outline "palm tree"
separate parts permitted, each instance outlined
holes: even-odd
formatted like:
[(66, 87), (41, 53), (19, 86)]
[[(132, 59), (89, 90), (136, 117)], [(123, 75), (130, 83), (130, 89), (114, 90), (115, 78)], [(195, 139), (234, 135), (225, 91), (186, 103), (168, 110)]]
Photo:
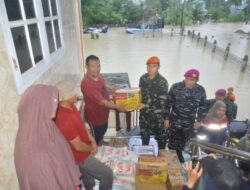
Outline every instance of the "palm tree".
[(193, 21), (202, 21), (203, 19), (202, 4), (201, 3), (197, 3), (193, 6), (192, 17)]

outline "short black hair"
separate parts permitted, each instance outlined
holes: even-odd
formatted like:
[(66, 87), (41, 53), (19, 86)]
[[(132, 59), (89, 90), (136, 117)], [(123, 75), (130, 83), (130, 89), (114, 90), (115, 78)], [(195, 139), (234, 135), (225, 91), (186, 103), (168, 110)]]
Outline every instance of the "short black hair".
[(208, 156), (209, 157), (206, 157), (201, 160), (202, 166), (214, 183), (217, 188), (220, 189), (232, 190), (236, 190), (240, 189), (241, 175), (240, 170), (236, 167), (235, 163), (229, 160), (223, 158), (219, 159), (214, 159)]
[(91, 60), (95, 60), (99, 61), (100, 60), (97, 56), (93, 55), (89, 55), (86, 59), (86, 60), (85, 62), (87, 66), (89, 66), (90, 59)]

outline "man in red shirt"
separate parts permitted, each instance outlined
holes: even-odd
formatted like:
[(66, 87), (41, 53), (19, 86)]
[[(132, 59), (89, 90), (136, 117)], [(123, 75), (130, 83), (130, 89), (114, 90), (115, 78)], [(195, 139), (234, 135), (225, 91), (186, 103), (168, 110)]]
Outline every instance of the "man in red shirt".
[(85, 102), (85, 106), (84, 110), (86, 122), (93, 128), (95, 139), (98, 145), (100, 145), (107, 130), (108, 124), (109, 110), (112, 109), (118, 110), (120, 112), (127, 112), (126, 108), (122, 106), (116, 105), (109, 100), (109, 92), (114, 92), (115, 88), (106, 84), (103, 77), (100, 73), (100, 61), (98, 57), (94, 55), (91, 55), (86, 58), (86, 70), (87, 70), (86, 74), (82, 80), (81, 84), (81, 88), (84, 98)]
[(97, 151), (97, 146), (95, 140), (86, 128), (82, 121), (80, 113), (74, 105), (77, 100), (77, 92), (73, 84), (69, 81), (62, 81), (58, 83), (57, 87), (59, 91), (59, 98), (60, 102), (59, 105), (56, 119), (56, 123), (63, 135), (69, 143), (75, 159), (76, 164), (77, 163), (82, 174), (82, 178), (84, 185), (87, 190), (91, 190), (95, 185), (95, 179), (100, 180), (99, 190), (108, 190), (112, 189), (113, 177), (113, 173), (111, 169), (102, 163), (93, 156)]

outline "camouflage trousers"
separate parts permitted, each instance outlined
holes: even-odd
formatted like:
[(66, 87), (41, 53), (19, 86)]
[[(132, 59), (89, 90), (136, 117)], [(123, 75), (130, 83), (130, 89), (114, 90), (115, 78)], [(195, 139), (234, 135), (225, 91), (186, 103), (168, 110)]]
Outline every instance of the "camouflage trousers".
[(194, 136), (194, 132), (193, 127), (178, 129), (177, 129), (173, 126), (171, 126), (168, 131), (169, 135), (169, 140), (168, 147), (169, 149), (180, 150), (180, 151), (184, 150), (185, 147), (187, 142), (191, 139), (190, 138)]
[(160, 115), (144, 114), (141, 113), (139, 118), (140, 132), (142, 137), (143, 145), (149, 145), (150, 135), (154, 135), (155, 138), (158, 143), (159, 150), (160, 149), (165, 149), (166, 147), (166, 143), (167, 135), (165, 127), (164, 129), (163, 117), (159, 114)]
[(190, 139), (191, 138), (195, 135), (194, 132), (193, 127), (183, 128), (175, 128), (175, 126), (173, 125), (168, 129), (169, 137), (168, 148), (171, 149), (176, 150), (176, 152), (180, 162), (183, 163), (184, 163), (184, 158), (182, 152), (185, 148), (186, 144)]

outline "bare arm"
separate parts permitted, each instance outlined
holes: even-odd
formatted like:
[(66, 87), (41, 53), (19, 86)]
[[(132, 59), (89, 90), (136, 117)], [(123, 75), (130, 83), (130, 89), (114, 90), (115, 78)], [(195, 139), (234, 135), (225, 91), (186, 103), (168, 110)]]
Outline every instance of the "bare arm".
[(192, 189), (195, 185), (201, 176), (203, 172), (203, 168), (200, 168), (200, 164), (199, 161), (194, 169), (192, 167), (192, 162), (190, 162), (185, 165), (187, 166), (184, 166), (184, 168), (186, 171), (188, 175), (188, 180), (186, 186), (190, 189)]
[(115, 109), (119, 111), (120, 112), (126, 112), (130, 110), (128, 110), (123, 106), (117, 105), (107, 100), (101, 100), (103, 101), (99, 102), (99, 105), (103, 106), (110, 109)]
[(91, 143), (92, 147), (91, 153), (95, 154), (96, 153), (98, 148), (97, 147), (96, 141), (95, 140), (91, 133), (87, 130), (88, 135)]
[(93, 148), (92, 144), (89, 145), (81, 141), (81, 140), (78, 135), (77, 137), (70, 141), (69, 141), (70, 143), (77, 151), (82, 152), (91, 152)]
[(108, 92), (111, 93), (115, 92), (116, 88), (110, 85), (106, 84), (105, 83), (105, 87)]

